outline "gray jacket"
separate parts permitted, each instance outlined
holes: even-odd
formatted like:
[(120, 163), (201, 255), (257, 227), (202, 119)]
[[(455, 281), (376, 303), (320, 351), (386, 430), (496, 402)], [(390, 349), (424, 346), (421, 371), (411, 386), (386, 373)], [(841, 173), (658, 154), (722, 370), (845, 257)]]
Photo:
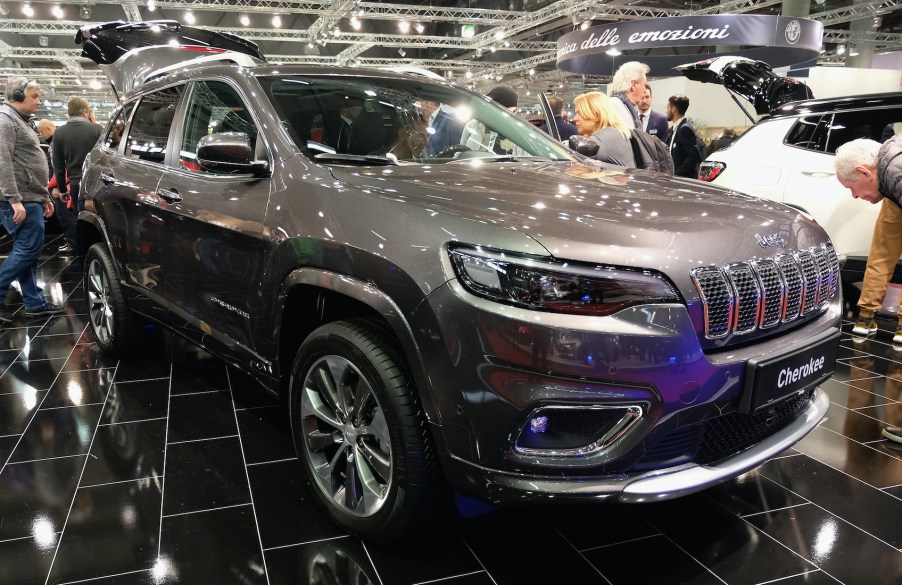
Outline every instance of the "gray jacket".
[(885, 141), (879, 151), (877, 161), (878, 191), (901, 207), (902, 207), (902, 155), (902, 132)]
[(616, 129), (612, 127), (606, 127), (595, 132), (590, 139), (596, 142), (599, 146), (598, 152), (593, 157), (600, 161), (627, 167), (637, 167), (630, 140), (626, 138)]
[(35, 202), (42, 203), (49, 200), (47, 185), (49, 179), (46, 155), (41, 148), (38, 134), (29, 124), (26, 117), (5, 101), (0, 107), (0, 193), (8, 203), (27, 202)]

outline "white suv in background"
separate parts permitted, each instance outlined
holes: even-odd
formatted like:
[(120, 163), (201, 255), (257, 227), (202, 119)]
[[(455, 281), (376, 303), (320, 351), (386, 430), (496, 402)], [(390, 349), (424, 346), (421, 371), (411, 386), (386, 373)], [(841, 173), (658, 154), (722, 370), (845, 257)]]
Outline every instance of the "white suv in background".
[[(710, 154), (700, 166), (699, 179), (766, 199), (781, 202), (804, 211), (815, 219), (829, 234), (838, 254), (846, 259), (843, 268), (844, 291), (847, 302), (856, 303), (870, 245), (879, 206), (854, 200), (836, 179), (833, 164), (835, 150), (839, 145), (856, 138), (870, 138), (881, 142), (902, 128), (902, 93), (892, 93), (812, 100), (810, 90), (798, 81), (774, 74), (769, 66), (761, 62), (738, 57), (721, 57), (678, 67), (686, 77), (698, 81), (723, 84), (731, 93), (739, 95), (755, 105), (756, 112), (763, 117), (728, 147)], [(897, 269), (893, 282), (902, 282), (902, 270)]]

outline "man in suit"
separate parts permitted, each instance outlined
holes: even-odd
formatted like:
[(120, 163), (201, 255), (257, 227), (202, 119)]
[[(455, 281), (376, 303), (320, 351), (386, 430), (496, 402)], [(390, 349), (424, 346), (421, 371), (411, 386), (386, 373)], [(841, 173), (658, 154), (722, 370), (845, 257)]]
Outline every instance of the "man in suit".
[(434, 101), (420, 100), (420, 107), (428, 126), (427, 152), (431, 157), (450, 147), (461, 143), (461, 136), (463, 129), (463, 123), (455, 117), (453, 108), (445, 104), (440, 104)]
[[(563, 115), (563, 101), (560, 97), (554, 96), (548, 99), (548, 103), (552, 113), (561, 141), (566, 141), (572, 136), (578, 134), (576, 126), (564, 120)], [(550, 134), (547, 122), (540, 127), (540, 129)]]
[(698, 138), (695, 130), (685, 117), (689, 104), (689, 99), (684, 94), (672, 95), (668, 100), (666, 111), (667, 118), (672, 124), (671, 131), (667, 141), (669, 145), (674, 164), (676, 176), (698, 178), (698, 167), (701, 161), (701, 157), (698, 147)]
[(663, 141), (667, 138), (668, 130), (669, 130), (667, 119), (664, 115), (651, 110), (652, 91), (650, 85), (646, 84), (644, 92), (637, 106), (641, 127), (649, 134), (655, 136)]

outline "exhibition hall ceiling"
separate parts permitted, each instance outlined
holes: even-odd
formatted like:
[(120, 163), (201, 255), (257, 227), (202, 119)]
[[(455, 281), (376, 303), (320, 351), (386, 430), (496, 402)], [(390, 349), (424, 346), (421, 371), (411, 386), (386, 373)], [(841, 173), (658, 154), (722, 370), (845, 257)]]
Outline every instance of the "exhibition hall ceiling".
[(504, 82), (524, 91), (577, 91), (608, 80), (558, 71), (555, 66), (558, 37), (580, 28), (626, 20), (681, 16), (727, 14), (804, 15), (824, 23), (824, 48), (817, 63), (838, 66), (858, 47), (868, 47), (879, 53), (902, 50), (902, 0), (871, 1), (815, 0), (788, 5), (774, 0), (705, 0), (694, 2), (651, 0), (603, 2), (595, 0), (445, 0), (394, 2), (343, 0), (304, 1), (204, 0), (84, 0), (80, 2), (0, 0), (0, 73), (3, 78), (16, 72), (39, 81), (53, 98), (64, 100), (75, 94), (99, 99), (111, 95), (104, 77), (91, 62), (80, 57), (80, 48), (73, 40), (77, 28), (89, 23), (170, 19), (194, 26), (230, 32), (255, 41), (271, 63), (308, 63), (389, 68), (421, 67), (477, 89)]

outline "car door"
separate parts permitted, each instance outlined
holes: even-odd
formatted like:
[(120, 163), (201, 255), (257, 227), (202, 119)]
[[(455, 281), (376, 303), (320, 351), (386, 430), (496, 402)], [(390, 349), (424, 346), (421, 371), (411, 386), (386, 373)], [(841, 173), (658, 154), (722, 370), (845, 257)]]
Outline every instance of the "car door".
[(271, 182), (266, 178), (203, 170), (197, 159), (197, 144), (202, 137), (218, 132), (239, 132), (247, 134), (260, 159), (268, 155), (247, 101), (234, 85), (220, 80), (193, 81), (184, 112), (184, 120), (178, 132), (177, 158), (158, 184), (157, 195), (167, 200), (165, 230), (161, 235), (161, 265), (165, 299), (189, 318), (189, 322), (199, 330), (195, 333), (220, 337), (220, 341), (250, 345), (251, 318), (261, 314), (260, 285), (266, 264), (264, 256), (268, 245), (263, 224)]
[[(116, 146), (115, 153), (103, 159), (107, 164), (101, 167), (94, 199), (104, 218), (108, 235), (111, 241), (125, 243), (110, 247), (124, 279), (128, 284), (144, 289), (153, 297), (161, 293), (158, 280), (161, 261), (160, 234), (164, 224), (164, 212), (169, 203), (157, 196), (157, 186), (165, 171), (165, 162), (171, 127), (184, 87), (179, 85), (148, 93), (141, 97), (132, 114), (130, 105), (122, 110), (119, 117), (131, 115), (122, 144)], [(111, 151), (117, 138), (114, 133), (119, 125), (118, 117), (107, 138)]]

